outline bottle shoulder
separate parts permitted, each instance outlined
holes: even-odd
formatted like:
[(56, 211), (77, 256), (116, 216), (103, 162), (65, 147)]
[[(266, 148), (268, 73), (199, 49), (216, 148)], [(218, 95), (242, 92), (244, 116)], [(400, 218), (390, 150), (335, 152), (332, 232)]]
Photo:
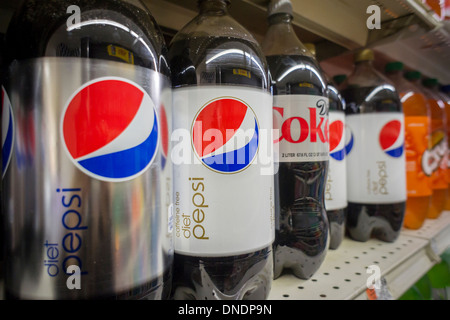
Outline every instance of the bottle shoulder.
[(72, 5), (72, 1), (50, 1), (26, 0), (18, 9), (11, 22), (7, 32), (7, 47), (9, 60), (20, 60), (44, 57), (75, 57), (101, 59), (133, 64), (152, 69), (169, 75), (169, 70), (164, 56), (168, 52), (158, 26), (148, 10), (138, 1), (83, 0), (77, 1), (77, 5)]
[(267, 59), (272, 77), (273, 89), (275, 95), (292, 94), (304, 94), (326, 96), (328, 88), (327, 82), (325, 76), (316, 60), (308, 56), (293, 54), (295, 55), (275, 55), (267, 56)]
[(275, 55), (298, 55), (309, 56), (310, 58), (314, 58), (301, 41), (300, 41), (290, 23), (279, 23), (270, 25), (265, 35), (261, 45), (263, 51), (266, 56)]
[(206, 84), (235, 84), (240, 83), (264, 88), (268, 91), (269, 85), (268, 66), (264, 55), (258, 43), (248, 31), (228, 15), (205, 15), (199, 14), (177, 33), (169, 45), (168, 57), (172, 73), (172, 82), (174, 86)]
[(182, 41), (187, 38), (189, 39), (194, 38), (223, 37), (228, 37), (233, 38), (237, 37), (250, 43), (257, 44), (257, 41), (250, 32), (232, 17), (228, 14), (198, 14), (179, 31), (174, 37), (171, 42)]
[(343, 84), (341, 92), (346, 102), (346, 114), (353, 114), (379, 112), (403, 112), (399, 94), (392, 81), (373, 67), (370, 61), (363, 61), (356, 64), (354, 69)]
[(353, 87), (374, 87), (382, 85), (387, 85), (394, 86), (394, 83), (386, 76), (381, 73), (371, 66), (367, 65), (360, 65), (355, 67), (351, 74), (349, 75), (343, 85), (344, 88)]

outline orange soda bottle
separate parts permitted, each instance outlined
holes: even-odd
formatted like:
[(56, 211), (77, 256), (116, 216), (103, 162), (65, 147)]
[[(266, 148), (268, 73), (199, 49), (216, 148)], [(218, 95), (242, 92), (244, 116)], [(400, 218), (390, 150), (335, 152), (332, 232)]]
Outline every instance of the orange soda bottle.
[(447, 201), (448, 193), (447, 163), (448, 155), (447, 128), (447, 116), (445, 110), (445, 104), (437, 92), (438, 79), (424, 79), (422, 82), (423, 86), (422, 87), (427, 98), (431, 110), (432, 126), (432, 131), (431, 146), (428, 163), (433, 171), (432, 176), (432, 190), (433, 188), (432, 204), (427, 216), (430, 219), (438, 218), (445, 207)]
[(448, 124), (447, 122), (448, 127), (447, 134), (448, 149), (447, 166), (447, 181), (449, 185), (447, 201), (446, 202), (444, 209), (450, 211), (450, 95), (448, 95), (448, 94), (450, 90), (450, 86), (448, 85), (440, 88), (442, 89), (438, 91), (438, 92), (443, 101), (445, 106), (445, 110), (447, 118)]
[(387, 76), (392, 81), (400, 96), (405, 117), (405, 144), (406, 166), (407, 194), (406, 208), (404, 222), (405, 227), (411, 229), (419, 229), (423, 224), (426, 218), (431, 205), (432, 193), (430, 176), (425, 173), (421, 162), (429, 149), (431, 133), (431, 113), (425, 96), (417, 86), (403, 78), (403, 64), (400, 62), (391, 62), (386, 65), (385, 70)]

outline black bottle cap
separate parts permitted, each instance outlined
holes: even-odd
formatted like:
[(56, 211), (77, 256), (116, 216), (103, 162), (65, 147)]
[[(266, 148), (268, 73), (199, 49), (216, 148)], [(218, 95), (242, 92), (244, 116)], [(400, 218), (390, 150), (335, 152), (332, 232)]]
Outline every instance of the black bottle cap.
[(288, 14), (292, 16), (293, 16), (293, 12), (292, 5), (290, 1), (291, 0), (271, 0), (268, 6), (267, 15), (269, 16), (281, 13)]

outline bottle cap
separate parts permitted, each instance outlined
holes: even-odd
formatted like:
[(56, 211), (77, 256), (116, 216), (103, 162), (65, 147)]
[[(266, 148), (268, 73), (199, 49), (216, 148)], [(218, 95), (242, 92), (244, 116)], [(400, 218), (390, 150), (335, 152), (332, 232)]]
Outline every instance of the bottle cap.
[(355, 62), (366, 61), (373, 61), (374, 59), (374, 54), (373, 50), (369, 49), (363, 49), (355, 53), (354, 60)]
[(293, 12), (292, 5), (290, 1), (291, 0), (270, 0), (270, 3), (268, 4), (267, 15), (269, 16), (281, 13), (286, 13), (292, 16), (293, 16)]
[(316, 55), (316, 48), (314, 44), (312, 43), (304, 43), (304, 45), (310, 52), (315, 58)]
[(424, 86), (429, 87), (433, 87), (437, 85), (438, 84), (438, 80), (435, 78), (424, 78), (422, 82)]
[(404, 66), (402, 62), (395, 61), (397, 62), (391, 62), (386, 64), (385, 68), (385, 72), (402, 71)]
[(421, 73), (418, 71), (410, 71), (406, 72), (404, 76), (405, 76), (406, 79), (411, 80), (417, 80), (421, 78)]

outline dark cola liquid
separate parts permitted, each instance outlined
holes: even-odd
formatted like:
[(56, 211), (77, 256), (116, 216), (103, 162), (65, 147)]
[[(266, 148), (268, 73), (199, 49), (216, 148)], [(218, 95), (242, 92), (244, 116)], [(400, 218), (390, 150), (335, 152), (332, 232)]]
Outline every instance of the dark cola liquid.
[[(44, 57), (73, 57), (104, 60), (135, 65), (159, 72), (169, 81), (170, 73), (167, 63), (162, 57), (168, 52), (162, 38), (158, 34), (159, 30), (154, 19), (145, 10), (124, 1), (97, 0), (57, 1), (27, 0), (23, 2), (12, 21), (7, 34), (7, 58), (9, 63), (13, 60), (19, 61)], [(73, 294), (68, 298), (81, 299), (168, 299), (170, 294), (172, 274), (172, 256), (165, 253), (161, 261), (164, 266), (164, 271), (158, 276), (145, 283), (121, 291), (115, 290), (113, 276), (109, 284), (102, 283), (98, 286), (110, 286), (105, 293), (97, 294), (94, 290), (88, 293), (82, 290), (84, 294), (77, 295), (77, 290), (73, 290)], [(109, 272), (114, 273), (114, 257), (106, 255), (105, 259), (99, 260), (99, 272)], [(67, 10), (73, 3), (79, 7), (81, 16), (80, 22), (92, 22), (80, 27), (76, 27), (77, 20), (69, 18), (76, 12)], [(9, 299), (21, 299), (22, 297), (8, 289), (8, 281), (6, 281), (5, 290), (5, 296)], [(40, 90), (39, 84), (30, 79), (22, 79), (31, 90)], [(114, 239), (108, 238), (109, 234), (102, 234), (102, 241), (108, 242), (114, 247)], [(14, 265), (9, 264), (5, 269), (8, 274), (14, 274)], [(125, 26), (130, 26), (130, 20), (135, 24), (130, 31), (138, 32), (133, 35)], [(24, 98), (25, 103), (31, 105), (35, 102), (31, 99)], [(106, 220), (101, 223), (106, 229), (111, 222)], [(6, 252), (10, 256), (15, 255), (12, 247)], [(137, 33), (142, 37), (140, 42), (136, 37)], [(55, 298), (67, 299), (63, 295)], [(94, 212), (100, 216), (102, 212)], [(31, 243), (34, 239), (26, 239)], [(97, 248), (91, 248), (92, 253)], [(30, 250), (25, 243), (26, 250)]]
[[(319, 161), (317, 162), (280, 162), (278, 171), (275, 175), (275, 197), (276, 231), (275, 240), (273, 245), (274, 257), (274, 278), (279, 277), (285, 268), (290, 269), (299, 278), (308, 279), (317, 271), (324, 259), (327, 251), (329, 234), (328, 230), (329, 226), (324, 205), (324, 191), (328, 165), (328, 161)], [(304, 56), (282, 56), (267, 56), (274, 85), (273, 90), (274, 95), (305, 95), (326, 96), (326, 88), (316, 62), (311, 58)], [(296, 70), (287, 75), (283, 75), (289, 70)], [(281, 81), (277, 80), (282, 77)]]
[[(175, 251), (174, 260), (173, 288), (172, 293), (176, 300), (237, 299), (259, 300), (267, 298), (271, 286), (272, 270), (272, 249), (268, 247), (261, 250), (240, 255), (216, 257), (189, 256), (180, 254)], [(259, 58), (262, 54), (255, 44), (239, 38), (205, 37), (196, 37), (173, 42), (170, 46), (169, 53), (169, 62), (172, 74), (172, 84), (174, 88), (185, 86), (199, 86), (213, 84), (248, 86), (264, 89), (268, 88), (267, 76), (263, 71), (265, 67), (265, 62)], [(232, 71), (238, 69), (252, 73), (250, 77), (242, 76)], [(252, 56), (251, 62), (243, 58), (242, 51)], [(238, 52), (235, 54), (218, 54), (227, 50)], [(213, 56), (218, 57), (208, 64), (204, 63)]]
[[(392, 242), (398, 237), (402, 227), (404, 217), (406, 202), (401, 200), (401, 202), (386, 204), (371, 204), (348, 202), (346, 229), (349, 236), (353, 239), (359, 241), (368, 241), (372, 236), (383, 241)], [(346, 102), (346, 115), (362, 113), (389, 112), (400, 112), (402, 109), (398, 96), (391, 90), (379, 90), (375, 87), (354, 87), (350, 86), (342, 91), (342, 95)], [(371, 92), (375, 92), (375, 88), (378, 93), (374, 95), (368, 100), (367, 98)], [(348, 184), (357, 182), (347, 181)]]
[[(329, 223), (330, 229), (330, 249), (337, 249), (342, 242), (345, 235), (346, 212), (347, 208), (339, 208), (341, 209), (329, 210), (327, 208), (327, 215)], [(333, 89), (328, 89), (329, 105), (329, 111), (335, 111), (344, 113), (344, 106), (340, 96), (336, 88), (335, 89), (333, 85)]]

